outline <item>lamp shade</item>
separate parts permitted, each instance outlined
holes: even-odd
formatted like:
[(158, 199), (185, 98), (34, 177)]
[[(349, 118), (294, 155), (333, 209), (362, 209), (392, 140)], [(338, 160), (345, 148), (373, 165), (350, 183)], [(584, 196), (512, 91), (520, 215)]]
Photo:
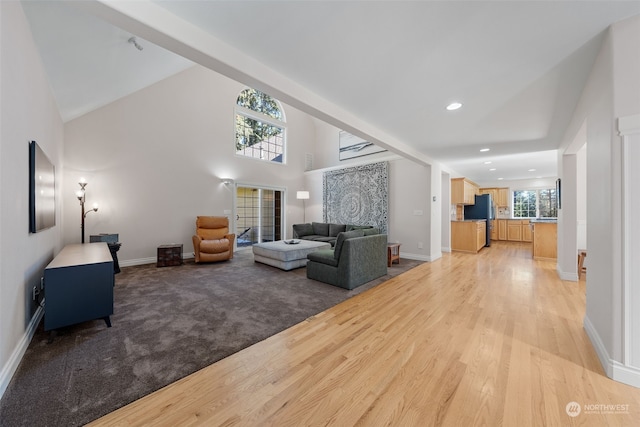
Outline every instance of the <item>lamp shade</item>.
[(297, 191), (297, 199), (300, 199), (305, 200), (310, 198), (310, 196), (309, 191)]

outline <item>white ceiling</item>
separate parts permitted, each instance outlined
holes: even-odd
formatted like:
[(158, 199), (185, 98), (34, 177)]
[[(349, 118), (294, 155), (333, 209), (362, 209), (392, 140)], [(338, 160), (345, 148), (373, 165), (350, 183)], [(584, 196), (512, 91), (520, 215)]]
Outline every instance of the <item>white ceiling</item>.
[[(603, 32), (610, 24), (640, 12), (640, 2), (632, 1), (209, 1), (151, 1), (156, 6), (230, 46), (376, 128), (392, 138), (474, 180), (481, 182), (555, 176), (557, 150), (602, 41)], [(144, 51), (139, 51), (127, 41), (133, 34), (77, 8), (77, 3), (22, 1), (65, 122), (189, 67), (193, 62), (138, 37)], [(448, 113), (444, 107), (454, 99), (463, 103), (462, 109)], [(492, 148), (488, 153), (479, 153), (479, 148)], [(150, 2), (137, 1), (136, 8)]]

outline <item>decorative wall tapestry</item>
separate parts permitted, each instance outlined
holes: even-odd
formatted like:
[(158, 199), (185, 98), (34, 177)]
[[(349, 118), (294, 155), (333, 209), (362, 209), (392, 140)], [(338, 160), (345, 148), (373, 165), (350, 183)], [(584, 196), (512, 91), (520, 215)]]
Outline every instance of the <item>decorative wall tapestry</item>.
[(382, 233), (387, 234), (388, 218), (388, 162), (380, 162), (371, 164), (346, 168), (325, 172), (323, 178), (323, 214), (325, 222), (362, 225), (371, 225), (379, 228)]
[(356, 157), (363, 156), (386, 151), (385, 149), (377, 146), (372, 143), (351, 134), (345, 131), (341, 131), (339, 134), (339, 159), (340, 161)]

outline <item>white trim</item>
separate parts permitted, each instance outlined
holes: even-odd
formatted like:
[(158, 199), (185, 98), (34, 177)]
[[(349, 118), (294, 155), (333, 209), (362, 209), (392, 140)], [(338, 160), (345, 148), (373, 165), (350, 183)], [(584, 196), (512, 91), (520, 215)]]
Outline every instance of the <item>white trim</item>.
[(571, 281), (575, 282), (579, 281), (578, 275), (577, 273), (569, 272), (562, 271), (560, 268), (560, 264), (558, 262), (557, 267), (557, 272), (560, 279), (566, 281)]
[(423, 255), (401, 252), (400, 257), (401, 261), (404, 258), (413, 260), (429, 262), (433, 261), (431, 257)]
[[(0, 373), (0, 397), (1, 399), (8, 386), (20, 363), (35, 333), (37, 327), (44, 314), (44, 310), (42, 306), (38, 306), (21, 339)], [(44, 304), (44, 298), (41, 304)]]
[(441, 252), (446, 253), (451, 253), (451, 251), (452, 251), (450, 247), (442, 247), (441, 250)]
[(640, 133), (640, 114), (636, 114), (630, 116), (620, 117), (618, 120), (618, 132), (620, 136), (630, 135), (631, 134)]
[(640, 369), (622, 364), (610, 358), (606, 349), (593, 325), (587, 316), (585, 316), (583, 326), (597, 354), (606, 375), (613, 380), (629, 385), (640, 388)]
[[(147, 257), (145, 258), (133, 259), (121, 261), (119, 259), (119, 265), (122, 267), (136, 266), (138, 265), (153, 264), (157, 263), (157, 257)], [(189, 259), (194, 258), (193, 250), (189, 252), (182, 252), (182, 259)]]

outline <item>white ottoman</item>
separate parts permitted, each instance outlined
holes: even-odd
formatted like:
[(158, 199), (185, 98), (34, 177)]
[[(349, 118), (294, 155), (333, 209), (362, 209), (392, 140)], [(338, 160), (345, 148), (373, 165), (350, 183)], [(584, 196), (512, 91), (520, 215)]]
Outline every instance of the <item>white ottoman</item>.
[(301, 267), (306, 266), (308, 254), (321, 249), (330, 249), (331, 245), (326, 242), (319, 242), (296, 239), (297, 244), (287, 244), (282, 241), (261, 243), (253, 245), (254, 261), (262, 263), (279, 268), (283, 270), (290, 270)]

